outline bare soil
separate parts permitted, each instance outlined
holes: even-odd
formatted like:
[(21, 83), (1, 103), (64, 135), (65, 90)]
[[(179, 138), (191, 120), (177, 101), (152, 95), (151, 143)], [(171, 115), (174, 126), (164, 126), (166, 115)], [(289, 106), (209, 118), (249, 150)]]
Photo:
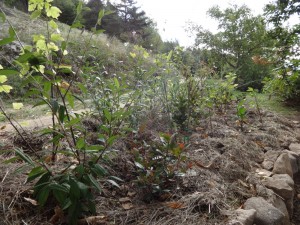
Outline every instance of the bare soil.
[[(117, 156), (113, 158), (111, 163), (106, 165), (112, 175), (122, 178), (121, 189), (115, 188), (106, 183), (101, 183), (103, 192), (96, 195), (97, 215), (90, 224), (122, 224), (185, 225), (198, 224), (205, 225), (226, 224), (227, 217), (222, 214), (222, 210), (234, 210), (241, 207), (247, 198), (257, 195), (255, 189), (247, 178), (257, 169), (261, 167), (264, 153), (270, 150), (282, 150), (288, 148), (290, 143), (299, 142), (300, 126), (300, 117), (288, 119), (270, 112), (264, 112), (263, 123), (258, 122), (258, 117), (254, 111), (248, 112), (248, 119), (242, 132), (233, 113), (229, 110), (226, 114), (214, 116), (211, 121), (207, 118), (199, 120), (198, 126), (194, 127), (189, 136), (189, 140), (185, 148), (185, 153), (188, 159), (189, 169), (181, 179), (177, 180), (170, 192), (163, 195), (147, 198), (144, 191), (136, 185), (135, 179), (136, 169), (133, 165), (132, 157), (129, 153), (130, 147), (130, 141), (125, 138), (119, 141), (116, 146), (118, 152)], [(25, 147), (16, 141), (15, 135), (7, 125), (0, 133), (0, 224), (26, 224), (30, 225), (47, 224), (68, 224), (63, 216), (55, 223), (50, 223), (51, 218), (58, 213), (57, 206), (51, 204), (41, 210), (32, 200), (32, 183), (25, 184), (26, 176), (26, 170), (20, 170), (16, 174), (15, 169), (25, 165), (19, 161), (7, 164), (2, 163), (14, 156), (13, 149), (17, 147)], [(157, 126), (149, 126), (143, 140), (158, 138), (158, 131)], [(299, 200), (295, 197), (295, 215), (293, 219), (294, 224), (300, 224)], [(28, 127), (27, 133), (32, 135), (32, 139), (36, 140), (36, 133), (31, 130), (38, 121), (29, 121), (32, 126)], [(44, 151), (49, 143), (44, 139), (40, 139), (41, 144), (40, 148)], [(47, 117), (37, 120), (45, 126), (49, 125)], [(300, 193), (299, 178), (296, 182), (296, 194)], [(80, 224), (89, 224), (82, 220)]]

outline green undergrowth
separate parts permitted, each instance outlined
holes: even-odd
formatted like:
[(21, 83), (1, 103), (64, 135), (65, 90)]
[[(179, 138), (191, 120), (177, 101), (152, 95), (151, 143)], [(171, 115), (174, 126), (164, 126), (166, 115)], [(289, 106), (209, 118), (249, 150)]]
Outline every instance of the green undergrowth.
[[(279, 97), (274, 96), (270, 96), (269, 94), (262, 93), (258, 93), (257, 96), (260, 104), (263, 109), (268, 110), (283, 116), (288, 117), (292, 117), (299, 116), (300, 114), (300, 107), (298, 106), (290, 106), (283, 100)], [(248, 96), (248, 98), (253, 98), (249, 96)]]

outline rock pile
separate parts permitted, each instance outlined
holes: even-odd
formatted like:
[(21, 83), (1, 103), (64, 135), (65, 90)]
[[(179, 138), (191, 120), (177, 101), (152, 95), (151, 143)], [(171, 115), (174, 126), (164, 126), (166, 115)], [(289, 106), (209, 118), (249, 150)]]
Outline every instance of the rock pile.
[(227, 214), (230, 219), (227, 225), (237, 225), (239, 224), (250, 225), (254, 224), (259, 225), (291, 225), (290, 219), (293, 215), (293, 202), (295, 194), (294, 183), (293, 177), (299, 172), (300, 166), (300, 143), (293, 143), (289, 145), (289, 150), (277, 151), (270, 150), (265, 153), (264, 160), (261, 165), (263, 169), (257, 169), (254, 174), (252, 174), (248, 177), (248, 181), (256, 186), (256, 197), (251, 197), (244, 203), (243, 208)]

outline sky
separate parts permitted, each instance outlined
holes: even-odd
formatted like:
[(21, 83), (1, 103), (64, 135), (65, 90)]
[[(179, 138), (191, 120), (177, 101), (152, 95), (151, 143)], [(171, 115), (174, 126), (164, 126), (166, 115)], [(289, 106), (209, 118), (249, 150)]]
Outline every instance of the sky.
[(270, 2), (270, 0), (210, 0), (183, 0), (179, 1), (173, 0), (136, 0), (138, 5), (142, 7), (140, 8), (145, 11), (147, 16), (154, 20), (157, 24), (158, 29), (161, 36), (164, 41), (169, 40), (178, 40), (181, 45), (186, 46), (192, 45), (194, 41), (194, 37), (188, 37), (188, 34), (185, 30), (188, 20), (194, 23), (202, 26), (203, 28), (208, 29), (213, 32), (217, 30), (217, 22), (214, 20), (208, 17), (206, 13), (208, 9), (218, 4), (222, 9), (228, 8), (231, 4), (243, 5), (244, 4), (248, 6), (252, 11), (253, 15), (262, 14), (264, 5)]
[[(208, 17), (206, 13), (211, 7), (218, 5), (222, 10), (233, 4), (237, 4), (238, 6), (247, 5), (252, 11), (253, 15), (263, 14), (263, 7), (267, 4), (275, 0), (135, 0), (142, 10), (146, 12), (146, 16), (150, 18), (155, 22), (156, 22), (159, 33), (164, 41), (173, 41), (178, 40), (181, 46), (187, 46), (185, 47), (193, 45), (195, 37), (189, 37), (189, 34), (186, 32), (187, 22), (191, 22), (211, 31), (216, 33), (218, 22)], [(298, 16), (291, 19), (291, 24), (299, 23), (300, 20)], [(117, 2), (121, 0), (112, 0), (112, 2)]]

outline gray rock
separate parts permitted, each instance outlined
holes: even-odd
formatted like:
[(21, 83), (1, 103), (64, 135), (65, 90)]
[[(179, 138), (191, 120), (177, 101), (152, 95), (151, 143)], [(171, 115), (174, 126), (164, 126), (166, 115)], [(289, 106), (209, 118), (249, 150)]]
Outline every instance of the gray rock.
[(293, 198), (294, 192), (294, 182), (292, 178), (289, 175), (285, 174), (276, 174), (271, 177), (266, 177), (262, 182), (265, 186), (271, 189), (277, 194), (286, 200)]
[(260, 197), (254, 197), (250, 198), (245, 202), (244, 207), (247, 210), (252, 209), (256, 210), (256, 215), (254, 220), (254, 224), (261, 225), (285, 225), (284, 222), (284, 215), (281, 211), (276, 208), (271, 204), (267, 202), (264, 198)]
[(299, 168), (300, 160), (299, 154), (296, 153), (288, 150), (284, 150), (284, 152), (288, 153), (288, 154), (290, 161), (293, 172), (294, 175), (299, 172)]
[(273, 173), (276, 174), (287, 174), (292, 177), (293, 177), (293, 171), (290, 160), (288, 153), (282, 153), (277, 159), (274, 164)]
[(227, 222), (227, 225), (253, 225), (254, 219), (256, 215), (256, 210), (252, 209), (246, 210), (242, 209), (238, 209), (234, 211), (227, 211), (229, 210), (222, 211), (223, 216), (224, 215), (227, 215), (229, 218), (229, 222)]
[(262, 197), (268, 201), (270, 203), (276, 208), (278, 209), (285, 215), (284, 220), (284, 224), (290, 225), (290, 219), (289, 212), (285, 203), (283, 199), (279, 197), (272, 190), (265, 187), (266, 186), (261, 185), (257, 184), (259, 185), (256, 185), (256, 189), (258, 196)]
[(289, 213), (290, 214), (285, 203), (280, 197), (276, 196), (274, 196), (274, 197), (271, 202), (271, 199), (270, 202), (273, 206), (279, 210), (285, 215), (284, 218), (284, 224), (289, 225), (290, 223), (290, 217)]
[(291, 143), (289, 146), (290, 151), (300, 154), (300, 144), (298, 143)]
[(279, 151), (270, 150), (265, 153), (264, 160), (262, 164), (262, 167), (267, 170), (270, 170), (270, 172), (273, 168), (274, 164), (278, 157), (280, 153)]

